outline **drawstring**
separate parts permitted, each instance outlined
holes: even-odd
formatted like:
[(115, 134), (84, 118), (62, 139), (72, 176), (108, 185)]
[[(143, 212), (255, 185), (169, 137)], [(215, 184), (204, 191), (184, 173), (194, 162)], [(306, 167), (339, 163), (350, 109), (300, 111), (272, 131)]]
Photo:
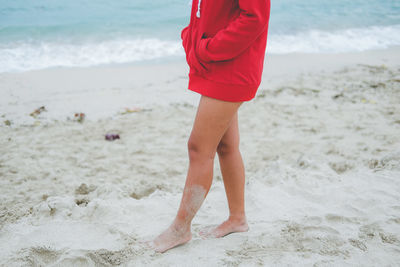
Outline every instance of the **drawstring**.
[(199, 17), (200, 19), (200, 10), (201, 0), (198, 0), (198, 7), (196, 15), (198, 19)]

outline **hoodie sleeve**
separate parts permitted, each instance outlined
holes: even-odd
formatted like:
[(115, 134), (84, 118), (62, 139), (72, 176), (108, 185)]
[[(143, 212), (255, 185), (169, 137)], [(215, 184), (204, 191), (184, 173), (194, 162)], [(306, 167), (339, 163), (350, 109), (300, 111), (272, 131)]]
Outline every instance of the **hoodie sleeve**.
[(198, 57), (205, 62), (229, 60), (237, 56), (249, 47), (268, 26), (270, 11), (270, 0), (238, 0), (240, 11), (240, 15), (225, 28), (219, 31), (216, 35), (211, 38), (200, 39), (197, 51)]

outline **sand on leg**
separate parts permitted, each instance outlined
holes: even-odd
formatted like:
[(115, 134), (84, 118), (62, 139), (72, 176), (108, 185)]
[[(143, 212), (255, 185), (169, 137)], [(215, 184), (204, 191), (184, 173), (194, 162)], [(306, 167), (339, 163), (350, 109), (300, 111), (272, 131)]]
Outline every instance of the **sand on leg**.
[(239, 137), (238, 116), (236, 112), (227, 130), (224, 134), (217, 148), (217, 151), (225, 188), (229, 209), (229, 218), (217, 227), (213, 229), (200, 231), (200, 235), (203, 237), (222, 237), (228, 234), (236, 232), (243, 232), (248, 231), (249, 228), (247, 222), (245, 212), (244, 190), (245, 186), (245, 175), (244, 166), (239, 147)]
[(188, 242), (191, 238), (191, 222), (204, 200), (209, 191), (212, 181), (214, 160), (218, 145), (222, 137), (228, 128), (242, 102), (228, 102), (202, 96), (199, 105), (190, 137), (188, 143), (189, 165), (187, 177), (179, 209), (175, 219), (169, 227), (156, 238), (152, 243), (152, 247), (158, 252), (164, 252), (171, 248)]

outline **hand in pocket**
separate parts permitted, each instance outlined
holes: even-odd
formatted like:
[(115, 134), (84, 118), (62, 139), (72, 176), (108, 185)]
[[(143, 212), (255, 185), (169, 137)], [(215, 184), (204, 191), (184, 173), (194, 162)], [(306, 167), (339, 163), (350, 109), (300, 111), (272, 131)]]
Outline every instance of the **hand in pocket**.
[(211, 38), (207, 38), (203, 36), (204, 37), (200, 39), (197, 48), (198, 53), (198, 57), (202, 62), (209, 63), (212, 61), (209, 57), (207, 53), (207, 48), (209, 41), (210, 43)]
[(194, 69), (200, 74), (208, 71), (208, 70), (204, 64), (200, 62), (200, 61), (197, 56), (193, 48), (189, 51), (188, 62), (189, 66)]

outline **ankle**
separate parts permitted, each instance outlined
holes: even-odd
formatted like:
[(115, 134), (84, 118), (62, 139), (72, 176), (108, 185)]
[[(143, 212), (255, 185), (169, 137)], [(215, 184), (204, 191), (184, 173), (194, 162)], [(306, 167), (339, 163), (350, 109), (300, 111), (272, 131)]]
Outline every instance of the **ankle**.
[(231, 214), (228, 219), (230, 221), (237, 223), (243, 224), (247, 223), (246, 215), (243, 213), (239, 213), (241, 214)]
[(190, 221), (189, 223), (183, 220), (176, 218), (171, 225), (172, 229), (173, 229), (178, 232), (190, 232), (191, 230), (191, 225)]

